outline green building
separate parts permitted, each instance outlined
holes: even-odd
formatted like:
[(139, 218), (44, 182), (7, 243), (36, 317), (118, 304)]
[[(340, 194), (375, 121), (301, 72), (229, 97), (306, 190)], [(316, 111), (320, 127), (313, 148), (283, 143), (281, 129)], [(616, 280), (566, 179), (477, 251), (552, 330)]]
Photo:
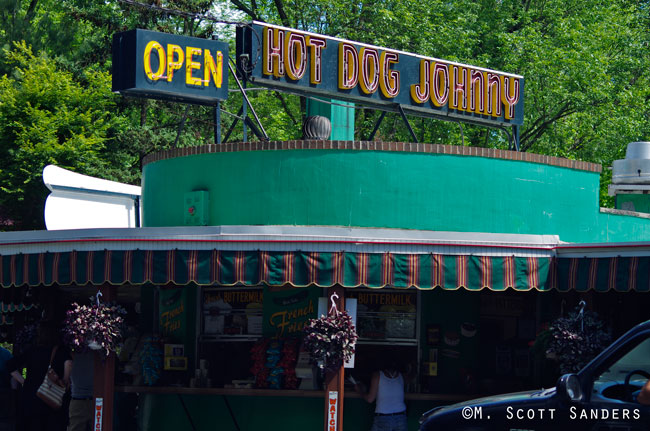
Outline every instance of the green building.
[[(50, 303), (64, 306), (66, 300), (100, 288), (109, 290), (132, 311), (140, 303), (135, 325), (141, 338), (160, 333), (166, 344), (182, 346), (182, 362), (169, 362), (154, 386), (143, 384), (141, 376), (118, 373), (115, 383), (115, 429), (127, 429), (133, 418), (127, 413), (138, 393), (138, 419), (143, 429), (199, 429), (218, 422), (222, 429), (311, 429), (323, 425), (323, 393), (314, 374), (297, 364), (300, 388), (257, 388), (250, 350), (261, 341), (279, 335), (288, 344), (300, 322), (317, 315), (319, 298), (332, 286), (343, 286), (347, 298), (355, 301), (360, 340), (352, 373), (363, 380), (387, 349), (397, 350), (419, 372), (408, 388), (409, 423), (415, 428), (419, 415), (433, 406), (471, 397), (543, 385), (556, 376), (531, 353), (530, 345), (546, 322), (575, 306), (580, 298), (599, 311), (615, 300), (629, 312), (604, 314), (617, 331), (643, 319), (639, 311), (645, 303), (650, 263), (645, 255), (650, 234), (650, 219), (644, 214), (598, 208), (600, 166), (589, 163), (494, 149), (407, 143), (336, 141), (292, 141), (243, 143), (180, 149), (149, 156), (143, 169), (142, 228), (4, 233), (0, 237), (3, 317), (31, 303), (31, 295), (61, 294)], [(350, 429), (369, 428), (372, 409), (347, 387), (343, 424)], [(278, 326), (277, 313), (289, 318)]]

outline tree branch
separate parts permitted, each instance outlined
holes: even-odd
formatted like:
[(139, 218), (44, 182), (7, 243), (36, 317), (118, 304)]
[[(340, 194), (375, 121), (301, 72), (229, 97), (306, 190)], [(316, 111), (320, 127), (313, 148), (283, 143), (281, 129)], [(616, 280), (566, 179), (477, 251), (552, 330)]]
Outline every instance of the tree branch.
[(283, 5), (282, 0), (274, 0), (275, 5), (282, 23), (285, 27), (291, 27), (289, 21), (288, 17), (284, 9)]
[(284, 109), (287, 115), (293, 123), (294, 125), (298, 125), (299, 124), (295, 117), (294, 116), (290, 111), (290, 109), (283, 95), (277, 91), (273, 92), (276, 98), (278, 98)]
[(245, 13), (255, 20), (258, 20), (258, 17), (255, 11), (249, 8), (245, 5), (239, 0), (231, 0), (234, 5), (241, 11)]
[(584, 148), (586, 144), (593, 142), (593, 139), (588, 140), (584, 140), (583, 137), (580, 137), (576, 139), (575, 138), (574, 142), (569, 149), (568, 152), (573, 153), (573, 152), (578, 150)]
[(548, 118), (541, 117), (537, 119), (532, 128), (527, 129), (520, 137), (520, 151), (527, 151), (546, 131), (553, 123), (576, 112), (576, 110), (567, 103), (554, 115), (552, 117)]
[(38, 0), (31, 0), (31, 1), (28, 8), (24, 18), (24, 22), (27, 23), (31, 23), (31, 21), (35, 13), (35, 10), (37, 6), (38, 2)]

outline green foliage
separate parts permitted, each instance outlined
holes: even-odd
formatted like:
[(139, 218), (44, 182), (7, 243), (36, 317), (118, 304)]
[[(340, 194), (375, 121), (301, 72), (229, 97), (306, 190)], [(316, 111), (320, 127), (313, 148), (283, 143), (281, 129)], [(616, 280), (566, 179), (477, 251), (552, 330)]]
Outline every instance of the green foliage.
[[(64, 55), (73, 51), (82, 43), (90, 28), (85, 22), (77, 20), (73, 15), (68, 13), (67, 2), (59, 0), (0, 0), (0, 49), (12, 49), (14, 43), (24, 42), (33, 48), (34, 52), (46, 52), (53, 57)], [(7, 64), (6, 58), (1, 58), (0, 63), (0, 76), (11, 71), (11, 65)]]
[[(214, 115), (211, 108), (116, 96), (110, 94), (111, 42), (113, 33), (138, 28), (202, 37), (218, 34), (234, 50), (233, 28), (199, 17), (207, 13), (230, 21), (254, 19), (400, 50), (520, 74), (525, 77), (525, 121), (521, 131), (521, 148), (525, 151), (602, 163), (601, 205), (613, 205), (607, 193), (612, 161), (623, 157), (626, 144), (632, 141), (650, 140), (650, 2), (646, 0), (386, 0), (364, 0), (352, 3), (339, 0), (155, 0), (142, 2), (200, 15), (181, 16), (127, 4), (116, 0), (0, 0), (0, 94), (0, 181), (0, 225), (21, 221), (21, 228), (40, 228), (45, 189), (40, 178), (43, 165), (51, 162), (87, 174), (138, 184), (143, 157), (165, 148), (214, 143)], [(306, 100), (298, 96), (261, 89), (251, 89), (248, 94), (271, 140), (299, 139)], [(420, 142), (507, 148), (511, 145), (508, 136), (500, 130), (428, 119), (409, 118)], [(242, 96), (235, 90), (222, 105), (222, 133), (234, 125), (229, 142), (243, 140), (242, 124), (235, 116), (243, 103)], [(375, 137), (382, 140), (411, 141), (410, 134), (398, 114), (387, 115)], [(381, 113), (360, 108), (356, 113), (355, 139), (366, 140)], [(231, 90), (237, 88), (231, 76)], [(249, 129), (248, 139), (256, 139)]]
[(0, 203), (5, 219), (21, 221), (20, 229), (42, 228), (42, 211), (45, 189), (41, 177), (42, 168), (48, 164), (55, 164), (87, 174), (101, 176), (106, 166), (104, 154), (107, 135), (115, 119), (111, 114), (115, 106), (115, 97), (110, 91), (110, 76), (105, 72), (89, 69), (84, 72), (85, 83), (77, 82), (70, 73), (58, 69), (55, 63), (45, 55), (34, 55), (29, 47), (24, 42), (15, 45), (13, 51), (4, 51), (4, 56), (14, 69), (12, 75), (0, 77), (0, 178), (1, 188)]

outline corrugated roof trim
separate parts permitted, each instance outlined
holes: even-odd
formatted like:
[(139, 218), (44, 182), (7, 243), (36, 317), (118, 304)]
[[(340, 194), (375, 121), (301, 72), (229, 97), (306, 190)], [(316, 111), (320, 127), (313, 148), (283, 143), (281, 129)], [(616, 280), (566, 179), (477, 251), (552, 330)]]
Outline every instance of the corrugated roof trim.
[(152, 250), (186, 249), (207, 250), (215, 248), (234, 251), (266, 250), (275, 252), (296, 250), (322, 252), (411, 253), (426, 253), (532, 257), (548, 257), (553, 255), (553, 247), (560, 243), (559, 237), (551, 235), (525, 235), (457, 232), (437, 232), (412, 230), (300, 226), (218, 226), (210, 227), (141, 228), (135, 229), (88, 229), (65, 231), (11, 232), (0, 234), (0, 255), (52, 252), (147, 249)]

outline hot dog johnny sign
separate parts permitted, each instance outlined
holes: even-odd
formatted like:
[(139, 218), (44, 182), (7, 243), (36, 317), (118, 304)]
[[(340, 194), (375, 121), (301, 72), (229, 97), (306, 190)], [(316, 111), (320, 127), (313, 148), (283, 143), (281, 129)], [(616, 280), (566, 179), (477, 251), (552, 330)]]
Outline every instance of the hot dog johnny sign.
[(145, 30), (138, 29), (115, 34), (113, 38), (113, 91), (128, 95), (152, 98), (167, 99), (190, 103), (212, 105), (228, 98), (228, 43), (213, 40), (175, 35)]
[(251, 69), (249, 78), (253, 83), (304, 94), (337, 98), (389, 110), (403, 109), (417, 115), (440, 117), (489, 125), (521, 125), (523, 121), (523, 98), (524, 80), (522, 76), (437, 59), (258, 22), (254, 22), (249, 26), (237, 28), (237, 58)]

